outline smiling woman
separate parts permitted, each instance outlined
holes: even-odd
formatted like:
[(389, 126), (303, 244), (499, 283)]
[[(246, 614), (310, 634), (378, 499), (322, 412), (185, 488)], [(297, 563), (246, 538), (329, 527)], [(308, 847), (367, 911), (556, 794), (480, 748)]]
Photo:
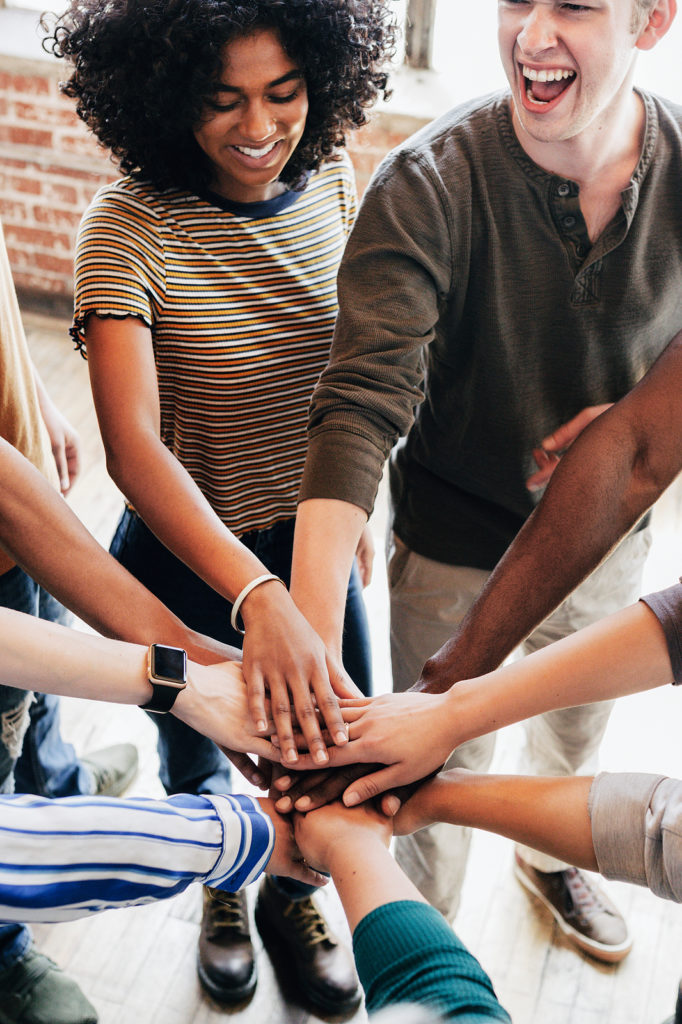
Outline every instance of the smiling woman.
[[(307, 410), (314, 385), (328, 358), (336, 309), (336, 273), (356, 209), (352, 169), (342, 150), (348, 132), (366, 122), (366, 110), (388, 87), (384, 66), (394, 47), (390, 0), (99, 0), (72, 0), (47, 44), (73, 67), (63, 91), (76, 100), (78, 113), (128, 176), (100, 191), (83, 218), (77, 247), (74, 339), (88, 354), (92, 387), (110, 473), (128, 501), (110, 550), (151, 591), (209, 634), (241, 647), (253, 721), (265, 724), (264, 693), (269, 692), (283, 749), (292, 747), (290, 708), (292, 702), (319, 762), (329, 760), (313, 706), (325, 707), (326, 724), (338, 743), (347, 741), (336, 697), (357, 690), (294, 605), (288, 593), (296, 504), (306, 447)], [(304, 891), (274, 884), (268, 889), (258, 918), (295, 954), (291, 971), (320, 1008), (350, 1009), (360, 998), (354, 971)], [(199, 978), (215, 999), (242, 1001), (255, 987), (255, 966), (241, 898), (228, 911), (208, 895), (200, 945)], [(219, 750), (183, 724), (158, 720), (162, 781), (169, 792), (229, 792), (229, 767)], [(348, 590), (345, 666), (366, 693), (370, 687), (368, 632), (357, 574)], [(292, 899), (306, 904), (292, 915)]]
[(309, 106), (305, 79), (301, 70), (287, 54), (273, 29), (265, 29), (235, 40), (228, 46), (222, 73), (194, 135), (199, 146), (211, 163), (213, 170), (212, 186), (217, 193), (228, 199), (247, 203), (270, 199), (286, 190), (280, 176), (302, 138)]

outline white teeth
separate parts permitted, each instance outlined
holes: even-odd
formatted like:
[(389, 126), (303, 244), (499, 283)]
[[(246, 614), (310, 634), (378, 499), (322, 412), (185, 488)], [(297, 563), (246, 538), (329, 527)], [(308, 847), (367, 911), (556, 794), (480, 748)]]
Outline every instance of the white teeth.
[(522, 64), (522, 72), (524, 76), (531, 81), (548, 82), (558, 81), (574, 77), (575, 71), (564, 69), (547, 69), (537, 70)]
[(266, 147), (258, 148), (259, 149), (254, 148), (237, 146), (234, 147), (240, 152), (255, 159), (261, 158), (269, 153), (278, 142), (274, 142)]
[(547, 105), (548, 101), (536, 99), (533, 95), (530, 86), (526, 90), (526, 94), (528, 101), (534, 104), (539, 105)]

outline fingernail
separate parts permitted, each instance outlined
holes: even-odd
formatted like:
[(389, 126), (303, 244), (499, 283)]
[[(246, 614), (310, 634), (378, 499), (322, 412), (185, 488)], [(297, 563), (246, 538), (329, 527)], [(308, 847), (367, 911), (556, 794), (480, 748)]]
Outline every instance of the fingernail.
[(347, 743), (349, 738), (345, 731), (340, 731), (335, 734), (335, 741), (337, 745), (343, 745)]
[(291, 747), (284, 755), (284, 759), (291, 762), (298, 762), (298, 754), (295, 748)]
[(264, 719), (260, 719), (257, 723), (257, 729), (259, 732), (263, 732), (267, 730), (267, 724), (265, 720)]
[(360, 801), (359, 794), (352, 792), (343, 798), (345, 805), (348, 807), (356, 806)]
[(387, 798), (386, 797), (385, 806), (388, 814), (391, 816), (395, 815), (399, 809), (401, 804), (399, 798), (392, 796)]
[(276, 784), (277, 788), (286, 789), (291, 785), (291, 777), (286, 776), (282, 776), (276, 780)]
[(285, 813), (292, 809), (292, 800), (288, 797), (284, 797), (276, 801), (276, 808), (281, 812)]
[(303, 796), (297, 800), (295, 805), (297, 810), (304, 811), (308, 809), (312, 803), (311, 797), (307, 796)]
[(252, 779), (252, 784), (259, 788), (263, 788), (265, 783), (263, 776), (259, 775), (254, 775)]
[(314, 761), (318, 764), (326, 764), (329, 759), (327, 754), (325, 750), (318, 749), (314, 754)]

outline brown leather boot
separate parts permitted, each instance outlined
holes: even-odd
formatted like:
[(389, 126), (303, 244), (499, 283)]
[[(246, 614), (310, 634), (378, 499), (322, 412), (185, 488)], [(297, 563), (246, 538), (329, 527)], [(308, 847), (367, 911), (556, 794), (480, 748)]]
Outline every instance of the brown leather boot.
[(254, 954), (250, 936), (248, 912), (245, 892), (232, 894), (205, 886), (203, 912), (198, 951), (198, 975), (203, 986), (212, 997), (219, 1002), (232, 1003), (241, 1002), (252, 996), (256, 986), (257, 972)]
[(297, 981), (302, 1000), (315, 1010), (333, 1014), (346, 1014), (361, 1002), (362, 994), (351, 953), (335, 937), (311, 898), (293, 902), (278, 891), (269, 878), (265, 877), (260, 886), (255, 913), (255, 920), (267, 951), (275, 944), (277, 959), (286, 961)]

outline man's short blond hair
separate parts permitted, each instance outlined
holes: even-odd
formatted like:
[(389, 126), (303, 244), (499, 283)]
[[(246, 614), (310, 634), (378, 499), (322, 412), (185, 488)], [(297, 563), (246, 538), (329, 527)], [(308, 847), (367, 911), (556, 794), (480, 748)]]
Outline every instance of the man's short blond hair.
[(657, 0), (633, 0), (633, 31), (637, 31), (643, 26), (646, 19), (656, 4)]

